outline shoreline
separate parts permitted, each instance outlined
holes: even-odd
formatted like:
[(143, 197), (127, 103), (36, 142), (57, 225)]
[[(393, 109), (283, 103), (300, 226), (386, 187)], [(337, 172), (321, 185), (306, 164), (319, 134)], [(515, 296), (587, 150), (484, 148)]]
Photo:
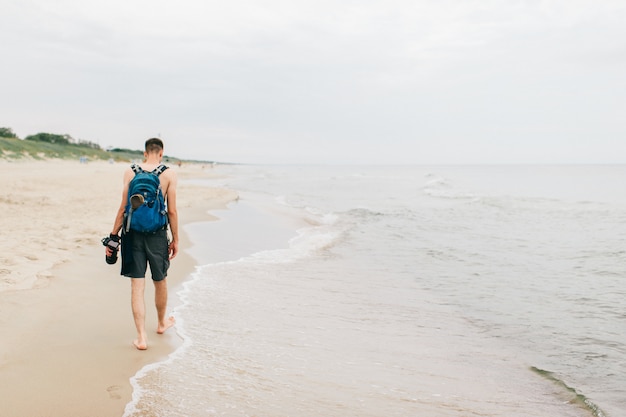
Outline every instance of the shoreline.
[[(149, 349), (140, 352), (131, 345), (136, 336), (130, 306), (130, 280), (119, 274), (119, 262), (108, 266), (104, 261), (104, 252), (99, 240), (110, 228), (119, 199), (117, 193), (109, 194), (111, 187), (121, 190), (121, 173), (127, 164), (90, 163), (86, 166), (66, 161), (0, 163), (1, 172), (17, 166), (26, 173), (23, 180), (43, 178), (44, 186), (67, 188), (64, 182), (78, 174), (97, 183), (92, 187), (82, 188), (77, 210), (86, 212), (85, 217), (107, 215), (89, 227), (94, 229), (88, 240), (83, 239), (82, 220), (75, 229), (66, 230), (61, 239), (70, 240), (73, 247), (50, 268), (46, 268), (55, 258), (55, 252), (39, 255), (46, 250), (36, 246), (52, 233), (48, 224), (17, 237), (21, 249), (42, 260), (32, 289), (11, 289), (0, 292), (0, 325), (4, 342), (0, 348), (0, 392), (3, 398), (3, 412), (14, 417), (99, 415), (104, 416), (121, 416), (132, 397), (131, 379), (143, 366), (162, 360), (183, 343), (175, 327), (162, 335), (156, 335), (156, 313), (153, 302), (154, 286), (147, 283), (145, 293)], [(238, 199), (234, 191), (185, 184), (186, 179), (216, 177), (215, 172), (188, 165), (179, 170), (179, 189), (178, 196), (181, 248), (168, 273), (168, 314), (182, 303), (176, 295), (181, 285), (194, 271), (196, 262), (187, 251), (191, 244), (183, 226), (194, 222), (216, 220), (207, 211), (226, 208), (229, 202)], [(20, 270), (21, 264), (8, 265), (14, 252), (7, 244), (4, 262), (11, 271), (32, 274), (32, 270)], [(96, 213), (89, 214), (89, 205), (104, 192), (107, 205)], [(10, 201), (5, 198), (1, 203), (10, 204), (23, 198), (24, 188), (11, 192)], [(10, 218), (29, 221), (24, 212), (14, 209)], [(50, 167), (60, 168), (64, 175), (44, 177)], [(54, 189), (47, 201), (52, 201), (57, 193)], [(114, 183), (104, 190), (99, 185)], [(63, 207), (65, 202), (60, 198), (58, 206)], [(36, 214), (42, 207), (35, 207)]]

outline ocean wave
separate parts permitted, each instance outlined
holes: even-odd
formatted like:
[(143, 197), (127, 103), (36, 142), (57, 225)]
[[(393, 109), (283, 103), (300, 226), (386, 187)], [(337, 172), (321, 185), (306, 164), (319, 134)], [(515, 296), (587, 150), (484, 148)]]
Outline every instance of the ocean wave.
[(575, 396), (569, 400), (569, 403), (578, 404), (584, 407), (591, 412), (594, 417), (607, 417), (600, 407), (584, 395), (579, 392), (575, 388), (571, 387), (553, 373), (549, 371), (541, 369), (537, 367), (531, 366), (531, 370), (546, 379), (565, 389), (565, 391), (572, 393)]
[(289, 241), (289, 248), (285, 249), (269, 250), (258, 252), (242, 259), (242, 261), (251, 261), (269, 263), (279, 263), (290, 262), (307, 257), (317, 252), (329, 249), (342, 237), (343, 230), (323, 225), (299, 229), (296, 236)]
[[(443, 177), (436, 177), (431, 179), (424, 184), (421, 189), (423, 194), (433, 198), (450, 199), (475, 200), (479, 198), (480, 196), (474, 193), (460, 190), (451, 184), (450, 181)], [(426, 177), (432, 176), (430, 175)]]
[(363, 207), (357, 207), (359, 208), (354, 208), (344, 212), (342, 214), (349, 216), (349, 217), (361, 220), (375, 219), (385, 215), (383, 212)]

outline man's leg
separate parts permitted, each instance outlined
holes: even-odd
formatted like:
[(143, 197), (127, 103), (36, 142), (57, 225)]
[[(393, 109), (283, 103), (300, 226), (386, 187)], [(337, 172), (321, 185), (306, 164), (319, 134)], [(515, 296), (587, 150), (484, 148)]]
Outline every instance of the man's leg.
[(155, 289), (155, 303), (157, 311), (158, 321), (157, 333), (160, 334), (164, 333), (170, 327), (174, 326), (175, 322), (174, 317), (165, 318), (167, 307), (167, 303), (168, 295), (166, 277), (162, 281), (154, 281)]
[(139, 350), (143, 350), (147, 349), (147, 337), (145, 329), (145, 303), (144, 298), (145, 282), (145, 278), (131, 278), (131, 304), (135, 325), (137, 330), (138, 338), (133, 341), (133, 345)]

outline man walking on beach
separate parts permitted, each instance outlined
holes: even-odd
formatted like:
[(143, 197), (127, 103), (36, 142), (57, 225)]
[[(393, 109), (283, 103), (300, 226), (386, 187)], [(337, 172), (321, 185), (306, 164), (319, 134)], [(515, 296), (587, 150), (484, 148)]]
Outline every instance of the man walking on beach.
[[(172, 240), (168, 242), (167, 225), (154, 232), (143, 233), (131, 230), (124, 230), (122, 236), (122, 267), (121, 274), (131, 278), (131, 303), (134, 320), (138, 335), (132, 344), (139, 350), (147, 349), (147, 334), (145, 328), (145, 321), (146, 311), (144, 298), (145, 282), (145, 275), (149, 264), (152, 278), (155, 288), (155, 301), (158, 319), (157, 333), (161, 334), (174, 325), (175, 321), (173, 317), (166, 317), (167, 301), (168, 296), (166, 278), (170, 262), (178, 253), (178, 220), (176, 204), (176, 190), (177, 180), (176, 173), (170, 169), (166, 169), (159, 174), (159, 178), (162, 192), (166, 203), (168, 220)], [(160, 167), (163, 154), (163, 143), (158, 137), (146, 140), (144, 153), (145, 161), (138, 166), (144, 171), (150, 172)], [(126, 207), (129, 203), (129, 189), (131, 181), (135, 175), (135, 171), (130, 167), (124, 172), (122, 199), (119, 209), (117, 213), (111, 235), (116, 237), (124, 225)], [(114, 253), (108, 246), (106, 252), (108, 257)]]

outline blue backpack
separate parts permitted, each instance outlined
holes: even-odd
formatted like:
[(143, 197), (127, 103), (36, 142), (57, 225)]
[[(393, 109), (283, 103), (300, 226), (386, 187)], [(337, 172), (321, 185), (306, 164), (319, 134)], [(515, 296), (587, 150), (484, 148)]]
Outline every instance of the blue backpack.
[(145, 171), (134, 163), (131, 167), (135, 174), (134, 178), (129, 182), (128, 201), (125, 210), (125, 232), (132, 231), (147, 233), (152, 233), (157, 231), (166, 227), (168, 222), (167, 211), (162, 191), (159, 177), (168, 167), (164, 165), (160, 165), (151, 172)]

